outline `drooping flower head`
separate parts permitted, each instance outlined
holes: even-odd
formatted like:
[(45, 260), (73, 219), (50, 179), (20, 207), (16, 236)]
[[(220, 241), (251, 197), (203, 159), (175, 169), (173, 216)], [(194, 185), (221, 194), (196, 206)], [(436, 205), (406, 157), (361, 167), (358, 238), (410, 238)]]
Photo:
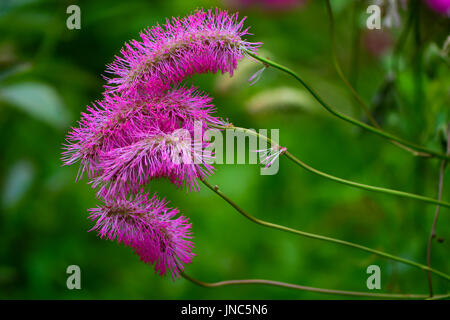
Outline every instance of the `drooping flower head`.
[(202, 179), (213, 173), (213, 168), (210, 163), (211, 156), (204, 152), (205, 143), (200, 141), (192, 141), (190, 132), (184, 129), (180, 129), (167, 133), (156, 127), (136, 137), (136, 142), (121, 148), (116, 148), (103, 154), (100, 159), (102, 173), (93, 180), (93, 187), (100, 187), (99, 194), (103, 197), (123, 196), (137, 191), (151, 180), (164, 177), (174, 184), (179, 187), (185, 186), (189, 189), (193, 188), (198, 190), (197, 179)]
[(200, 9), (183, 18), (174, 18), (165, 22), (164, 26), (158, 25), (139, 34), (142, 41), (133, 40), (125, 45), (121, 52), (121, 56), (116, 56), (115, 61), (108, 66), (107, 73), (113, 75), (107, 79), (108, 83), (107, 90), (138, 94), (142, 85), (148, 85), (165, 89), (192, 75), (210, 72), (215, 73), (219, 71), (223, 73), (228, 72), (232, 75), (237, 66), (237, 62), (243, 58), (246, 50), (255, 52), (260, 43), (253, 43), (246, 41), (243, 37), (249, 34), (248, 28), (244, 29), (243, 23), (245, 19), (239, 20), (237, 13), (233, 14), (218, 9), (205, 11)]
[[(260, 44), (247, 42), (243, 37), (248, 33), (238, 15), (217, 9), (208, 11), (198, 10), (184, 18), (174, 18), (162, 26), (158, 25), (141, 33), (141, 41), (133, 40), (122, 49), (121, 54), (108, 68), (107, 72), (111, 74), (103, 99), (88, 107), (78, 125), (68, 135), (63, 154), (63, 161), (66, 166), (81, 161), (77, 179), (87, 173), (93, 186), (99, 188), (98, 196), (104, 199), (104, 205), (90, 210), (90, 218), (96, 222), (94, 228), (100, 237), (115, 240), (133, 249), (144, 262), (154, 265), (155, 271), (161, 275), (170, 272), (174, 279), (192, 259), (191, 225), (185, 217), (178, 215), (178, 210), (166, 208), (166, 202), (155, 195), (149, 199), (142, 187), (153, 179), (164, 177), (179, 187), (198, 188), (197, 179), (203, 179), (213, 172), (210, 153), (205, 153), (208, 142), (203, 141), (203, 132), (212, 125), (225, 125), (222, 120), (213, 115), (214, 109), (210, 98), (193, 87), (189, 88), (179, 85), (185, 78), (198, 73), (219, 72), (233, 74), (239, 60), (248, 52), (255, 52)], [(200, 128), (200, 140), (196, 130)]]
[(97, 161), (100, 154), (106, 150), (109, 150), (118, 146), (125, 145), (130, 142), (127, 132), (133, 132), (136, 126), (144, 125), (143, 115), (138, 108), (142, 107), (135, 104), (130, 104), (125, 100), (118, 96), (112, 96), (106, 95), (103, 101), (98, 101), (87, 107), (87, 112), (83, 113), (78, 127), (74, 127), (67, 135), (62, 159), (65, 165), (72, 165), (80, 160), (80, 169), (77, 178), (81, 178), (84, 172), (87, 172), (89, 177), (93, 176), (99, 169)]
[(173, 278), (178, 276), (179, 272), (184, 270), (184, 264), (191, 263), (194, 255), (191, 251), (194, 244), (188, 239), (192, 239), (191, 226), (187, 218), (178, 215), (178, 210), (167, 207), (167, 203), (155, 195), (150, 199), (146, 193), (140, 192), (134, 197), (123, 199), (106, 200), (103, 206), (90, 209), (90, 219), (97, 223), (90, 231), (97, 231), (99, 237), (118, 242), (132, 248), (141, 259), (147, 263), (155, 266), (155, 272), (165, 276), (169, 270)]
[(114, 94), (105, 96), (104, 100), (96, 103), (88, 107), (88, 113), (83, 113), (78, 127), (73, 128), (66, 138), (68, 142), (64, 147), (63, 158), (64, 164), (71, 165), (78, 161), (81, 161), (78, 179), (87, 171), (89, 177), (94, 177), (104, 170), (99, 161), (101, 156), (116, 149), (129, 146), (139, 141), (144, 133), (153, 131), (157, 128), (166, 134), (178, 129), (185, 129), (192, 132), (196, 122), (202, 124), (202, 130), (207, 129), (208, 123), (219, 124), (223, 123), (220, 119), (212, 115), (215, 110), (210, 97), (199, 91), (194, 87), (176, 87), (176, 88), (163, 92), (148, 88), (138, 97), (125, 97)]

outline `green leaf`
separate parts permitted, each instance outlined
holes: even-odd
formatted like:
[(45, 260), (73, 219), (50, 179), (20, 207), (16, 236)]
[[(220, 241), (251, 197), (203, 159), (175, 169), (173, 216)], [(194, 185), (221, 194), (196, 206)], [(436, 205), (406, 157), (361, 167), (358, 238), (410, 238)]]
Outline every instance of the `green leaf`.
[(14, 206), (22, 198), (29, 188), (34, 178), (35, 172), (33, 165), (29, 161), (25, 160), (20, 160), (15, 163), (8, 173), (3, 188), (2, 201), (3, 207), (8, 208)]
[(6, 86), (0, 89), (0, 101), (3, 101), (11, 105), (48, 124), (57, 128), (63, 128), (67, 126), (69, 122), (69, 116), (61, 98), (55, 89), (45, 84), (34, 82), (28, 82)]

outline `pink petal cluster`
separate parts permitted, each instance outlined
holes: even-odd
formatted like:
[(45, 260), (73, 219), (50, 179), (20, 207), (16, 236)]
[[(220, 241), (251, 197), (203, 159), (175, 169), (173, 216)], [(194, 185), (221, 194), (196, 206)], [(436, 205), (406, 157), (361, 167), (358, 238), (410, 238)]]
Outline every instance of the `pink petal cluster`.
[(104, 205), (90, 209), (90, 219), (96, 222), (95, 226), (91, 229), (97, 231), (100, 238), (116, 241), (134, 249), (144, 262), (155, 266), (155, 272), (165, 276), (169, 270), (174, 279), (184, 268), (183, 264), (191, 263), (194, 255), (191, 251), (193, 243), (187, 239), (191, 239), (191, 225), (186, 217), (178, 216), (178, 210), (166, 207), (166, 202), (155, 195), (150, 199), (146, 193), (139, 193), (134, 197), (126, 199), (106, 200)]
[[(202, 140), (203, 132), (212, 125), (224, 125), (223, 121), (214, 115), (215, 110), (210, 97), (194, 88), (181, 84), (188, 77), (194, 74), (219, 71), (232, 74), (247, 51), (255, 52), (260, 43), (249, 43), (243, 37), (249, 33), (237, 15), (216, 9), (207, 11), (199, 10), (184, 18), (174, 18), (162, 26), (158, 25), (140, 34), (141, 41), (133, 40), (125, 46), (107, 70), (112, 76), (108, 81), (103, 99), (88, 106), (77, 126), (68, 133), (62, 159), (66, 166), (80, 162), (77, 180), (87, 175), (99, 198), (103, 199), (104, 205), (90, 210), (90, 218), (96, 222), (94, 228), (100, 237), (116, 241), (132, 248), (142, 261), (154, 265), (156, 272), (163, 276), (169, 272), (174, 279), (193, 258), (190, 225), (186, 217), (178, 216), (178, 210), (166, 208), (166, 202), (155, 195), (151, 198), (143, 190), (154, 179), (165, 178), (178, 187), (198, 190), (198, 179), (205, 179), (214, 172), (211, 163), (212, 155), (204, 151), (208, 144)], [(196, 134), (196, 129), (200, 129), (200, 140)]]
[(188, 189), (192, 187), (198, 189), (196, 179), (208, 177), (213, 171), (213, 167), (208, 163), (203, 155), (203, 146), (200, 142), (192, 144), (190, 131), (178, 130), (168, 134), (157, 127), (136, 137), (137, 141), (124, 147), (114, 149), (102, 155), (101, 160), (102, 172), (93, 182), (94, 187), (100, 186), (99, 195), (105, 197), (124, 196), (130, 193), (135, 193), (152, 179), (164, 177), (174, 184), (179, 187), (186, 185)]
[[(222, 120), (212, 115), (215, 109), (211, 102), (211, 98), (194, 87), (178, 87), (164, 92), (147, 89), (146, 93), (134, 98), (121, 96), (116, 94), (105, 96), (104, 100), (95, 103), (87, 109), (88, 113), (83, 113), (78, 127), (72, 128), (67, 137), (67, 144), (64, 145), (63, 160), (67, 166), (81, 161), (78, 177), (80, 179), (85, 171), (90, 178), (97, 177), (95, 186), (99, 185), (98, 176), (111, 174), (111, 170), (105, 173), (104, 162), (111, 164), (108, 160), (120, 151), (141, 141), (143, 137), (154, 136), (156, 131), (162, 135), (170, 135), (177, 130), (184, 129), (193, 134), (195, 123), (200, 123), (202, 131), (208, 128), (208, 123), (221, 124)], [(197, 163), (193, 169), (189, 163), (188, 165), (181, 166), (188, 171), (200, 172), (195, 178), (204, 178)], [(158, 171), (163, 171), (166, 163), (160, 162)], [(156, 176), (147, 172), (142, 173), (150, 177)], [(178, 178), (185, 176), (184, 172), (180, 172)], [(211, 172), (211, 167), (207, 165), (207, 172)], [(194, 184), (191, 178), (188, 183)], [(194, 178), (190, 175), (186, 176)]]
[(243, 58), (246, 50), (254, 52), (260, 44), (246, 41), (243, 37), (248, 34), (248, 28), (244, 29), (243, 23), (245, 19), (239, 20), (238, 15), (218, 10), (197, 10), (192, 14), (183, 18), (175, 18), (166, 21), (164, 25), (158, 25), (146, 30), (140, 34), (141, 41), (133, 40), (124, 46), (121, 52), (121, 56), (116, 56), (115, 61), (108, 66), (107, 73), (113, 75), (107, 79), (108, 83), (106, 87), (108, 91), (116, 91), (136, 94), (141, 86), (151, 85), (155, 87), (166, 88), (172, 84), (177, 83), (194, 74), (228, 72), (232, 75), (237, 66), (237, 62)]

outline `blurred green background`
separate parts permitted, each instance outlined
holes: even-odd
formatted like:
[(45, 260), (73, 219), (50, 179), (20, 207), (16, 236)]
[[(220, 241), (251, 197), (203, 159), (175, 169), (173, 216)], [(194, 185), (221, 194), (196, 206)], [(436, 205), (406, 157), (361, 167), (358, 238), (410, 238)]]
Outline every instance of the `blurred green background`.
[[(198, 7), (221, 7), (240, 11), (254, 35), (248, 40), (264, 42), (260, 53), (295, 70), (334, 107), (354, 117), (364, 120), (359, 107), (335, 72), (332, 64), (329, 27), (324, 1), (308, 1), (302, 5), (276, 8), (262, 4), (244, 5), (239, 2), (197, 1), (111, 1), (107, 0), (85, 1), (0, 0), (0, 298), (5, 299), (280, 299), (337, 298), (318, 294), (264, 286), (225, 287), (210, 289), (198, 287), (183, 279), (160, 278), (128, 248), (97, 238), (87, 217), (87, 209), (99, 204), (86, 179), (75, 184), (77, 166), (62, 167), (60, 159), (61, 146), (68, 131), (91, 101), (101, 98), (104, 82), (101, 75), (126, 41), (137, 37), (141, 30), (173, 16), (184, 16)], [(235, 77), (224, 75), (197, 75), (192, 82), (213, 96), (219, 114), (237, 125), (252, 128), (280, 128), (280, 143), (301, 159), (316, 168), (347, 179), (436, 197), (440, 161), (415, 157), (382, 139), (330, 116), (290, 77), (272, 69), (265, 70), (259, 82), (249, 87), (247, 79), (262, 66), (254, 61), (244, 61)], [(375, 263), (382, 268), (382, 292), (426, 293), (428, 287), (425, 272), (351, 249), (266, 229), (245, 219), (203, 185), (199, 193), (176, 189), (166, 181), (156, 181), (151, 187), (192, 220), (196, 256), (185, 272), (204, 281), (250, 278), (263, 278), (325, 288), (366, 291), (366, 267)], [(339, 56), (345, 73), (387, 131), (437, 150), (442, 149), (442, 134), (449, 119), (449, 63), (443, 46), (449, 31), (449, 20), (431, 11), (420, 1), (419, 18), (408, 29), (404, 44), (394, 50), (407, 23), (410, 10), (399, 9), (400, 25), (374, 32), (365, 28), (367, 1), (333, 0)], [(310, 174), (282, 158), (278, 175), (261, 177), (259, 165), (217, 165), (217, 173), (209, 179), (245, 209), (259, 218), (295, 228), (351, 241), (425, 263), (426, 247), (435, 207), (411, 200), (370, 193), (335, 183)], [(448, 255), (450, 246), (449, 209), (442, 208), (437, 233), (445, 242), (433, 244), (432, 266), (445, 272), (450, 270)], [(82, 290), (67, 290), (66, 285), (66, 267), (73, 264), (81, 266)], [(68, 30), (66, 8), (73, 3), (81, 7), (81, 30)], [(434, 277), (435, 292), (447, 293), (448, 283)], [(449, 188), (444, 185), (443, 200), (450, 201)], [(450, 184), (450, 173), (447, 169), (445, 184)]]

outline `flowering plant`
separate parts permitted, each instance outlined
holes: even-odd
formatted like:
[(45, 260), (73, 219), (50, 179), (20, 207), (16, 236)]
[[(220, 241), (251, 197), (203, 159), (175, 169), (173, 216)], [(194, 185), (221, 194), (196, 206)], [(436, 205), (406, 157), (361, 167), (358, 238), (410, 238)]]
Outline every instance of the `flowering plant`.
[[(444, 207), (450, 207), (450, 203), (441, 200), (406, 192), (364, 184), (336, 177), (313, 168), (289, 152), (287, 148), (264, 136), (249, 129), (237, 127), (215, 115), (215, 108), (210, 97), (196, 88), (186, 85), (185, 80), (195, 74), (222, 72), (232, 75), (241, 59), (248, 58), (262, 63), (264, 67), (249, 80), (256, 82), (267, 67), (280, 70), (295, 78), (319, 103), (323, 108), (336, 117), (386, 139), (393, 144), (414, 154), (441, 159), (444, 163), (450, 159), (449, 155), (408, 141), (383, 130), (343, 74), (334, 49), (334, 60), (337, 71), (366, 112), (371, 124), (357, 120), (338, 111), (331, 106), (294, 71), (258, 54), (258, 49), (263, 43), (246, 41), (249, 29), (244, 27), (244, 19), (219, 9), (198, 10), (183, 18), (174, 18), (142, 32), (139, 40), (129, 41), (108, 67), (103, 99), (89, 106), (76, 127), (68, 134), (62, 159), (67, 166), (80, 161), (80, 167), (77, 179), (81, 179), (85, 173), (103, 204), (88, 211), (99, 237), (116, 241), (130, 248), (146, 263), (153, 265), (159, 275), (171, 274), (173, 280), (180, 275), (200, 285), (212, 286), (184, 274), (185, 266), (194, 258), (191, 225), (186, 217), (179, 215), (179, 210), (167, 207), (169, 202), (145, 191), (155, 179), (165, 178), (177, 187), (198, 192), (200, 181), (247, 218), (258, 224), (275, 229), (354, 248), (427, 271), (447, 280), (450, 276), (431, 267), (387, 253), (349, 242), (306, 232), (267, 222), (254, 217), (241, 208), (217, 187), (207, 181), (215, 170), (212, 164), (214, 153), (206, 152), (211, 142), (193, 138), (197, 124), (203, 129), (236, 130), (262, 139), (272, 144), (269, 148), (255, 151), (260, 155), (260, 163), (269, 168), (278, 157), (284, 156), (302, 168), (329, 180), (361, 189), (420, 201)], [(245, 283), (263, 283), (319, 292), (366, 296), (375, 296), (368, 293), (313, 288), (264, 280), (245, 280)], [(333, 18), (330, 2), (326, 2), (333, 31)], [(388, 293), (377, 296), (388, 297), (408, 297)]]

